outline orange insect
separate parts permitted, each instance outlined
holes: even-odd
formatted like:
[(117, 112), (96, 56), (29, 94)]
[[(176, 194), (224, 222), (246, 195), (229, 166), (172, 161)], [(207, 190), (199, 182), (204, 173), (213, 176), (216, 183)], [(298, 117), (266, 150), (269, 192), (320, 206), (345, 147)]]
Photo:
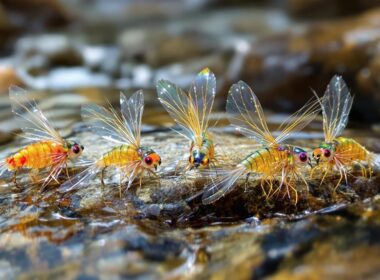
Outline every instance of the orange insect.
[(369, 167), (369, 175), (373, 172), (371, 166), (374, 160), (374, 155), (363, 146), (351, 138), (339, 137), (342, 133), (347, 124), (349, 115), (353, 101), (346, 84), (341, 76), (334, 76), (331, 80), (322, 99), (319, 101), (322, 109), (323, 120), (324, 142), (320, 144), (318, 148), (314, 149), (313, 156), (318, 166), (312, 171), (318, 170), (322, 170), (324, 176), (320, 179), (322, 184), (327, 174), (336, 170), (340, 173), (340, 178), (335, 188), (336, 189), (344, 177), (347, 182), (347, 176), (354, 164), (360, 165), (363, 176), (367, 176), (367, 171), (362, 162), (367, 162)]
[[(122, 170), (128, 176), (128, 184), (127, 189), (130, 187), (136, 177), (140, 177), (140, 184), (145, 171), (157, 177), (158, 177), (154, 171), (161, 163), (161, 159), (159, 155), (149, 147), (145, 147), (140, 145), (141, 122), (144, 106), (143, 91), (138, 91), (128, 99), (123, 93), (120, 94), (121, 116), (112, 108), (108, 109), (97, 105), (87, 105), (82, 107), (82, 116), (84, 120), (88, 122), (93, 131), (112, 143), (120, 144), (102, 155), (99, 159), (94, 162), (85, 170), (71, 178), (60, 187), (60, 192), (66, 192), (77, 188), (86, 184), (99, 173), (101, 173), (101, 181), (104, 186), (104, 172), (107, 167), (116, 167)], [(120, 182), (120, 196), (121, 194), (121, 180)]]
[[(303, 174), (303, 168), (311, 163), (306, 151), (299, 147), (282, 143), (295, 132), (300, 130), (313, 120), (316, 115), (319, 111), (318, 100), (311, 101), (293, 115), (285, 122), (286, 126), (281, 125), (278, 129), (282, 131), (278, 137), (274, 137), (268, 128), (262, 107), (257, 97), (248, 85), (241, 81), (232, 86), (229, 92), (226, 107), (230, 121), (237, 131), (261, 144), (261, 148), (249, 154), (238, 164), (231, 170), (216, 170), (217, 177), (210, 185), (206, 187), (202, 195), (202, 200), (204, 204), (209, 204), (216, 201), (231, 191), (236, 185), (236, 181), (244, 174), (246, 174), (246, 182), (251, 173), (258, 174), (261, 178), (261, 186), (267, 196), (272, 195), (280, 191), (282, 187), (286, 187), (286, 192), (290, 198), (290, 190), (294, 192), (295, 196), (295, 202), (297, 203), (297, 194), (296, 183), (300, 181), (309, 186)], [(278, 179), (279, 183), (279, 187), (273, 192), (273, 182)], [(264, 184), (269, 185), (269, 192), (265, 191)]]
[(16, 177), (19, 170), (24, 169), (33, 170), (34, 173), (38, 173), (42, 169), (49, 169), (49, 174), (43, 179), (43, 186), (45, 186), (52, 180), (57, 181), (58, 176), (64, 167), (67, 167), (68, 160), (75, 159), (81, 155), (84, 147), (78, 143), (74, 141), (63, 139), (60, 135), (49, 122), (33, 99), (30, 99), (26, 91), (16, 86), (12, 86), (9, 91), (12, 109), (24, 133), (23, 137), (35, 142), (23, 148), (13, 155), (8, 157), (0, 165), (0, 175), (8, 171), (14, 171), (13, 181), (17, 185)]
[(207, 68), (199, 73), (192, 84), (188, 93), (185, 92), (174, 84), (166, 80), (162, 80), (158, 81), (157, 86), (158, 98), (166, 110), (182, 129), (178, 133), (190, 140), (190, 150), (189, 161), (185, 171), (189, 169), (201, 167), (207, 167), (215, 162), (214, 143), (208, 131), (208, 127), (209, 115), (211, 111), (214, 100), (216, 88), (216, 82), (215, 75)]

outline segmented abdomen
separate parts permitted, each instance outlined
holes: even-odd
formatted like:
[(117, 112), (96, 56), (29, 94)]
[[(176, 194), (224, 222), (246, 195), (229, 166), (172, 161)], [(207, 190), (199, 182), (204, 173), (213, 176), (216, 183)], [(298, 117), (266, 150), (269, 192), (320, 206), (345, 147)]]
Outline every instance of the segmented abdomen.
[(245, 166), (249, 170), (253, 172), (262, 173), (262, 174), (271, 175), (281, 171), (282, 165), (287, 159), (287, 153), (284, 151), (280, 151), (276, 148), (264, 148), (254, 152), (245, 158), (240, 164)]
[(125, 166), (129, 164), (134, 161), (141, 160), (141, 159), (135, 147), (134, 146), (126, 145), (122, 145), (112, 149), (112, 150), (104, 154), (102, 158), (98, 162), (101, 166), (105, 167), (110, 166), (118, 166), (120, 167)]
[(52, 141), (41, 141), (29, 145), (24, 148), (12, 156), (7, 158), (6, 161), (9, 169), (12, 170), (23, 167), (33, 169), (39, 169), (51, 166), (56, 163), (60, 159), (67, 154), (67, 149), (60, 144)]
[(208, 155), (210, 159), (214, 158), (214, 145), (212, 139), (206, 134), (205, 138), (203, 139), (202, 146), (201, 145), (200, 151), (203, 152)]
[(336, 139), (337, 144), (335, 154), (338, 159), (344, 164), (349, 164), (355, 161), (363, 161), (368, 160), (369, 154), (369, 153), (366, 148), (354, 140), (350, 138), (349, 138), (340, 137)]

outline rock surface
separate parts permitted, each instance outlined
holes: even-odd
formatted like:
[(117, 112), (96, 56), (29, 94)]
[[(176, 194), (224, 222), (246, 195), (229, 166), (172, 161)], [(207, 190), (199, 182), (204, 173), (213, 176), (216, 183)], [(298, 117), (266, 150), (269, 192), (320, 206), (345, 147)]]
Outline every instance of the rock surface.
[[(225, 279), (232, 277), (239, 279), (270, 277), (276, 278), (291, 277), (307, 278), (317, 273), (318, 277), (335, 277), (377, 275), (380, 223), (379, 172), (375, 172), (371, 178), (350, 177), (348, 186), (341, 186), (334, 196), (331, 190), (336, 180), (333, 176), (321, 186), (311, 179), (308, 193), (302, 184), (298, 186), (300, 197), (297, 205), (286, 197), (278, 196), (266, 199), (255, 177), (245, 187), (243, 178), (234, 191), (213, 205), (202, 205), (197, 195), (207, 181), (197, 172), (191, 171), (185, 177), (174, 174), (177, 162), (183, 167), (186, 162), (187, 141), (170, 131), (155, 131), (150, 128), (144, 135), (143, 142), (161, 154), (163, 163), (160, 169), (160, 184), (153, 178), (145, 178), (141, 187), (136, 184), (120, 198), (119, 193), (117, 170), (109, 170), (106, 174), (106, 188), (102, 187), (98, 179), (91, 181), (89, 185), (71, 193), (59, 194), (54, 185), (41, 192), (39, 186), (28, 183), (29, 178), (21, 179), (22, 189), (18, 189), (2, 180), (0, 210), (1, 214), (0, 229), (1, 251), (0, 258), (0, 271), (4, 277), (42, 278), (59, 276), (64, 278), (101, 277), (197, 278), (212, 277)], [(230, 135), (222, 125), (213, 129), (221, 165), (229, 166), (238, 161), (258, 146), (250, 140), (236, 135)], [(91, 160), (111, 147), (108, 141), (97, 139), (79, 124), (72, 137), (79, 139), (86, 147), (84, 156)], [(371, 137), (357, 138), (370, 149), (379, 152), (372, 143)], [(304, 141), (301, 137), (295, 144), (311, 146), (318, 143), (318, 139)], [(346, 269), (354, 263), (355, 269), (354, 275)], [(12, 146), (22, 145), (17, 138)], [(152, 123), (148, 117), (146, 123)]]

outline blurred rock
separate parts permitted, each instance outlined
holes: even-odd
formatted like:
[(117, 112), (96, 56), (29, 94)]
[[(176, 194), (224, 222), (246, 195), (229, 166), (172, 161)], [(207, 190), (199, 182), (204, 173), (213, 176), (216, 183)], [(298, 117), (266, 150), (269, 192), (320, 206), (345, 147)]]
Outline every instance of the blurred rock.
[(73, 67), (69, 68), (59, 68), (51, 70), (47, 75), (39, 76), (33, 76), (29, 73), (25, 71), (19, 71), (19, 76), (27, 86), (34, 89), (43, 90), (51, 90), (55, 91), (70, 90), (77, 88), (103, 87), (103, 88), (111, 86), (111, 81), (110, 77), (102, 73), (95, 73), (85, 68), (81, 67)]
[(368, 9), (376, 7), (380, 5), (380, 0), (355, 0), (351, 1), (339, 0), (334, 0), (326, 2), (325, 0), (286, 0), (286, 5), (289, 11), (293, 16), (300, 17), (307, 19), (314, 18), (328, 18), (343, 16), (347, 15), (356, 14)]
[(176, 62), (185, 60), (189, 58), (199, 56), (205, 53), (208, 50), (200, 44), (200, 39), (194, 34), (187, 34), (171, 35), (164, 30), (159, 28), (149, 27), (145, 29), (129, 30), (122, 34), (119, 40), (123, 52), (126, 59), (131, 59), (136, 62), (146, 63), (154, 67), (160, 66)]
[(375, 122), (380, 118), (380, 104), (379, 97), (380, 87), (377, 77), (379, 76), (377, 64), (380, 51), (379, 46), (380, 42), (379, 23), (380, 10), (375, 10), (349, 19), (313, 24), (296, 32), (270, 37), (253, 44), (250, 53), (244, 62), (240, 78), (250, 83), (259, 97), (264, 106), (279, 110), (293, 111), (304, 103), (312, 94), (310, 88), (322, 95), (328, 82), (334, 74), (342, 75), (355, 97), (352, 113), (352, 119)]
[[(33, 62), (42, 61), (40, 62), (45, 64), (41, 66), (47, 69), (53, 68), (59, 66), (78, 66), (83, 64), (82, 48), (83, 48), (79, 42), (67, 36), (58, 34), (49, 34), (47, 35), (21, 37), (16, 44), (16, 53), (15, 51), (16, 59), (20, 61), (20, 66), (29, 66), (33, 68)], [(35, 68), (34, 71), (37, 72), (38, 68)]]
[(67, 24), (70, 20), (70, 16), (64, 6), (57, 0), (39, 0), (35, 1), (21, 0), (5, 0), (1, 3), (4, 11), (8, 14), (10, 23), (16, 28), (23, 31), (37, 31), (46, 30), (47, 28), (61, 26)]
[(23, 84), (20, 79), (17, 75), (15, 69), (11, 66), (4, 64), (6, 65), (1, 65), (1, 61), (0, 64), (0, 95), (3, 94), (8, 94), (8, 89), (10, 85), (15, 85), (22, 86)]

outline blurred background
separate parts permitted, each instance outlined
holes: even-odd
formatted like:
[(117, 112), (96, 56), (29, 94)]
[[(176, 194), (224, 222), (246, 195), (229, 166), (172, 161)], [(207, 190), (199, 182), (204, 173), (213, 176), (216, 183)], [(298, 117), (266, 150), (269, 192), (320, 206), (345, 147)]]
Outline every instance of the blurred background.
[(217, 75), (218, 85), (217, 110), (224, 110), (224, 101), (230, 85), (241, 79), (251, 85), (265, 107), (277, 111), (291, 112), (303, 104), (311, 95), (312, 88), (321, 95), (333, 74), (342, 74), (356, 98), (350, 119), (359, 126), (370, 125), (377, 129), (380, 117), (380, 0), (374, 0), (283, 0), (234, 1), (230, 0), (161, 0), (128, 1), (84, 0), (1, 0), (0, 5), (0, 122), (1, 142), (7, 141), (10, 131), (17, 129), (17, 125), (13, 123), (6, 91), (11, 83), (33, 90), (43, 109), (50, 114), (58, 127), (68, 127), (79, 119), (78, 109), (82, 103), (93, 102), (103, 103), (106, 98), (117, 104), (118, 92), (123, 89), (128, 95), (141, 88), (145, 91), (148, 109), (145, 115), (145, 122), (166, 122), (165, 113), (161, 119), (157, 117), (162, 110), (156, 100), (155, 83), (159, 78), (165, 78), (185, 87), (203, 67), (209, 67)]

